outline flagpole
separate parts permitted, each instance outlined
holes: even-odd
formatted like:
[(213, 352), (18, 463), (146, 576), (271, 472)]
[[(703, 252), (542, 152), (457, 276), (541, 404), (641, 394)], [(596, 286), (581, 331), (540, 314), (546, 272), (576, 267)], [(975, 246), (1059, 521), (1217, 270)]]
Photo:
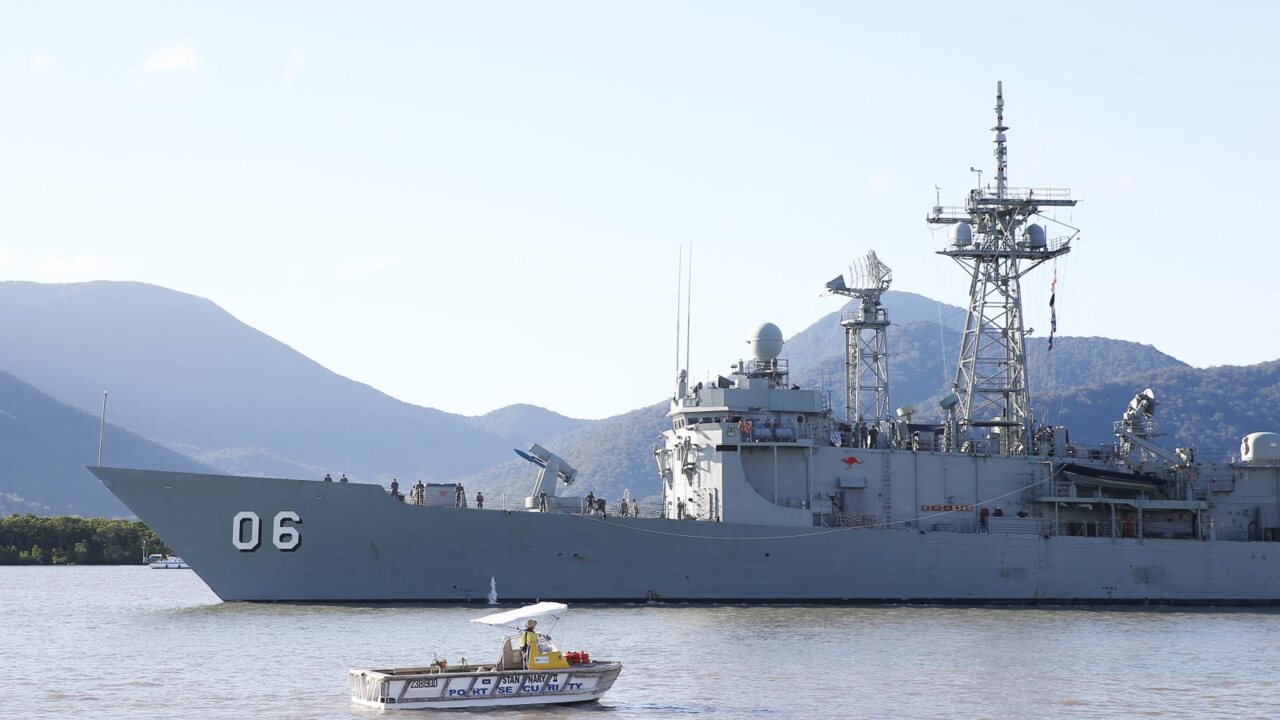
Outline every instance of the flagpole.
[(100, 419), (100, 432), (98, 449), (97, 466), (102, 467), (102, 459), (105, 430), (105, 418), (106, 414), (108, 393), (104, 390), (102, 409)]

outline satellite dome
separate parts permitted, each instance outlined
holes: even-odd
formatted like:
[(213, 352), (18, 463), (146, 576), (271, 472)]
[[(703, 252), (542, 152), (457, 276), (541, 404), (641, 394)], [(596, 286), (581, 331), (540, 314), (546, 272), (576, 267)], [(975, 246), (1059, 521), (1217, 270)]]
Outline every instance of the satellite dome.
[(1245, 436), (1242, 440), (1241, 447), (1241, 459), (1246, 462), (1274, 462), (1280, 459), (1280, 434), (1269, 432), (1256, 432)]
[(972, 245), (972, 228), (970, 224), (962, 222), (952, 225), (949, 233), (951, 243), (954, 247), (961, 248)]
[(756, 329), (748, 341), (752, 348), (756, 359), (767, 361), (775, 360), (783, 350), (783, 336), (781, 330), (774, 324), (770, 322), (765, 322)]
[(1047, 240), (1045, 231), (1042, 226), (1033, 223), (1026, 227), (1023, 236), (1029, 248), (1035, 250), (1044, 250), (1047, 246)]

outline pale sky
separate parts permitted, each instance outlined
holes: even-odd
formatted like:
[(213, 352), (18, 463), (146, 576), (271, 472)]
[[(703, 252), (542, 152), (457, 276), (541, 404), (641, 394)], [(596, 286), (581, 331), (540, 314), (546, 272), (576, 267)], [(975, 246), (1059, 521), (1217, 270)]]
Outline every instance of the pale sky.
[[(771, 319), (790, 337), (841, 303), (820, 290), (854, 258), (873, 248), (894, 271), (894, 288), (965, 305), (968, 280), (939, 250), (946, 237), (922, 221), (940, 184), (944, 204), (960, 204), (978, 166), (991, 178), (994, 83), (1004, 80), (1011, 185), (1068, 187), (1081, 204), (1062, 217), (1083, 230), (1074, 253), (1059, 261), (1058, 318), (1061, 335), (1099, 335), (1148, 343), (1194, 365), (1248, 364), (1280, 358), (1276, 324), (1277, 242), (1259, 229), (1271, 219), (1280, 164), (1277, 5), (1266, 3), (1009, 3), (469, 2), (441, 3), (4, 3), (0, 9), (0, 279), (57, 282), (110, 279), (148, 282), (209, 298), (240, 319), (336, 371), (409, 402), (472, 415), (524, 401), (580, 417), (602, 417), (656, 402), (671, 391), (675, 369), (676, 263), (681, 247), (694, 246), (692, 376), (727, 370), (756, 324)], [(1048, 267), (1026, 281), (1027, 325), (1047, 330)]]

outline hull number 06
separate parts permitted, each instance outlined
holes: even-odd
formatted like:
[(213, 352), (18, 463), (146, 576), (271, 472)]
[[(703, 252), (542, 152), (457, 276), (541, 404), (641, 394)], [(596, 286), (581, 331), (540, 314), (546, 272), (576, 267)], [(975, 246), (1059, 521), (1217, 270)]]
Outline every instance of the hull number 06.
[[(244, 552), (256, 551), (261, 544), (262, 523), (258, 514), (252, 511), (243, 511), (236, 514), (233, 520), (232, 542), (237, 549)], [(278, 550), (288, 552), (297, 550), (301, 543), (301, 536), (298, 526), (303, 522), (295, 511), (281, 511), (275, 515), (272, 528), (272, 542)]]

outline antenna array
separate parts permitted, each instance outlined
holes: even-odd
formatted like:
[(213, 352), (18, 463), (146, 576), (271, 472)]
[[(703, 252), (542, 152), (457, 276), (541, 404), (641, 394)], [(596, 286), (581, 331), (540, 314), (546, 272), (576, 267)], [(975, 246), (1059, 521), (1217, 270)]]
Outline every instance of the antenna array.
[(1002, 83), (997, 84), (995, 136), (996, 184), (972, 189), (963, 208), (935, 206), (926, 219), (931, 225), (951, 224), (948, 249), (940, 251), (966, 269), (971, 278), (971, 293), (954, 388), (959, 400), (957, 416), (963, 437), (973, 438), (975, 429), (999, 436), (1000, 450), (1010, 455), (1028, 452), (1032, 421), (1030, 391), (1027, 380), (1024, 345), (1025, 335), (1020, 282), (1023, 275), (1048, 260), (1067, 253), (1076, 234), (1050, 239), (1041, 225), (1030, 222), (1045, 207), (1075, 206), (1067, 189), (1009, 187), (1007, 175), (1007, 142)]
[(890, 419), (887, 337), (888, 313), (881, 304), (881, 296), (891, 285), (892, 273), (889, 267), (879, 260), (874, 251), (869, 251), (867, 255), (851, 264), (849, 275), (851, 288), (842, 274), (827, 284), (827, 289), (834, 294), (856, 298), (861, 301), (859, 307), (842, 313), (841, 322), (846, 331), (845, 367), (846, 371), (846, 420), (851, 423), (866, 420), (880, 421)]

